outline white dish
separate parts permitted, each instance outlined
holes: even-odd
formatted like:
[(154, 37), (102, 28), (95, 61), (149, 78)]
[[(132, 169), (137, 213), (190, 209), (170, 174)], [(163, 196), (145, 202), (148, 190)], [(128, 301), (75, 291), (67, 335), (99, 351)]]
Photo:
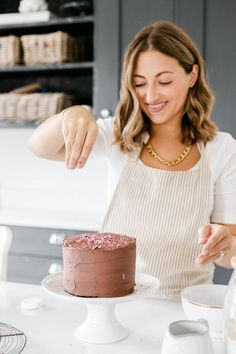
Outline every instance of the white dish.
[(96, 303), (118, 303), (132, 301), (141, 297), (143, 297), (148, 294), (153, 294), (158, 289), (159, 285), (159, 280), (151, 276), (145, 274), (137, 273), (135, 278), (136, 280), (136, 284), (133, 292), (125, 296), (120, 297), (106, 298), (99, 298), (85, 297), (75, 296), (68, 293), (64, 290), (63, 283), (63, 272), (58, 272), (48, 276), (43, 279), (42, 283), (42, 287), (48, 292), (52, 295), (57, 297), (65, 299), (63, 300), (75, 301), (86, 304), (91, 303), (95, 304)]
[(227, 286), (219, 284), (199, 284), (201, 285), (197, 285), (186, 288), (183, 290), (181, 296), (191, 303), (202, 306), (217, 308), (223, 308), (223, 304), (225, 293)]
[(224, 298), (227, 287), (226, 285), (214, 284), (200, 284), (202, 285), (197, 285), (186, 288), (182, 291), (181, 298), (183, 308), (186, 315), (189, 320), (193, 320), (204, 319), (208, 321), (211, 336), (215, 338), (222, 338), (223, 334), (223, 306)]

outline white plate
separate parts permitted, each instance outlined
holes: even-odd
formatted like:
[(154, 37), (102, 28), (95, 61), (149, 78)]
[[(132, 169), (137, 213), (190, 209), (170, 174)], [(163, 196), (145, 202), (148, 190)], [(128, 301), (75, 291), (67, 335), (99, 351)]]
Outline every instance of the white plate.
[(185, 300), (189, 302), (200, 306), (204, 306), (214, 308), (223, 308), (223, 306), (224, 298), (227, 287), (226, 285), (216, 284), (201, 284), (199, 285), (191, 286), (184, 289), (183, 290), (181, 295)]
[(46, 291), (55, 296), (59, 298), (63, 298), (64, 300), (75, 301), (86, 304), (107, 303), (116, 303), (132, 301), (150, 294), (155, 294), (159, 286), (159, 281), (158, 279), (148, 275), (140, 273), (136, 273), (136, 284), (133, 292), (125, 296), (120, 297), (106, 298), (99, 298), (81, 297), (72, 295), (68, 293), (64, 290), (63, 283), (63, 272), (58, 272), (60, 273), (55, 273), (44, 278), (42, 282), (42, 286)]

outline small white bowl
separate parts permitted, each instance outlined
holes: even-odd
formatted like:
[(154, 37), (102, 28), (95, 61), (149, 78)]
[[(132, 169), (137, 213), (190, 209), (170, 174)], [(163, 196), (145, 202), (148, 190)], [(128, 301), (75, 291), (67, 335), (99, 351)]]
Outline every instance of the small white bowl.
[(183, 308), (186, 315), (188, 319), (193, 320), (203, 319), (207, 320), (212, 337), (217, 338), (222, 338), (223, 334), (223, 305), (225, 294), (227, 287), (226, 285), (214, 284), (202, 284), (188, 287), (183, 290), (181, 294), (181, 299)]

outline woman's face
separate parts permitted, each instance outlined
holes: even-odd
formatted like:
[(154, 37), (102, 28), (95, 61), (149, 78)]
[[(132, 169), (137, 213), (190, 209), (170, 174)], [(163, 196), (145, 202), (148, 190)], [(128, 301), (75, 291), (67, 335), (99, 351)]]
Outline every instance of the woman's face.
[(180, 125), (184, 111), (185, 103), (189, 89), (194, 83), (197, 77), (197, 65), (193, 65), (193, 72), (188, 75), (180, 65), (177, 60), (156, 50), (149, 50), (139, 54), (134, 72), (134, 77), (133, 77), (135, 89), (139, 102), (141, 108), (150, 119), (154, 125), (169, 124)]

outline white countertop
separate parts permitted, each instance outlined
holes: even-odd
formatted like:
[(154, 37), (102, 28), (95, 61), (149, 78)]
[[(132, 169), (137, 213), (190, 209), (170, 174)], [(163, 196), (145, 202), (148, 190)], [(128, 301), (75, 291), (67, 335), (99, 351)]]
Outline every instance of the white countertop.
[[(173, 321), (186, 318), (182, 309), (181, 303), (177, 301), (168, 301), (153, 299), (145, 299), (116, 305), (116, 316), (120, 323), (130, 330), (130, 335), (124, 340), (110, 344), (93, 344), (76, 340), (73, 336), (73, 330), (84, 321), (87, 311), (86, 306), (75, 302), (70, 302), (55, 298), (46, 292), (39, 286), (4, 282), (0, 282), (0, 311), (1, 321), (16, 327), (23, 331), (27, 337), (27, 343), (22, 353), (27, 354), (111, 354), (157, 354), (161, 352), (161, 346), (164, 334), (169, 323)], [(32, 296), (42, 297), (44, 304), (42, 308), (34, 310), (22, 310), (20, 304), (21, 300)], [(223, 354), (222, 340), (214, 340), (215, 354)]]

